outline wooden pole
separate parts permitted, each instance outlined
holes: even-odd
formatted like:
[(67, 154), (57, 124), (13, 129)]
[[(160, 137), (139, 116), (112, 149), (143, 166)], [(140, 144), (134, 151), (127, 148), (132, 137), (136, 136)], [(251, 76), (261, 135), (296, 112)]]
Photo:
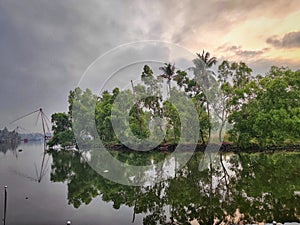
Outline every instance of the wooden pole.
[(42, 124), (43, 133), (44, 135), (44, 141), (46, 139), (46, 135), (44, 121), (42, 108), (40, 108), (40, 112)]
[(43, 133), (44, 137), (43, 142), (44, 140), (44, 153), (46, 150), (46, 134), (45, 127), (44, 114), (42, 110), (42, 108), (40, 108), (40, 113), (42, 125)]
[(6, 219), (7, 205), (7, 186), (5, 186), (4, 191), (4, 212), (3, 225), (6, 225)]

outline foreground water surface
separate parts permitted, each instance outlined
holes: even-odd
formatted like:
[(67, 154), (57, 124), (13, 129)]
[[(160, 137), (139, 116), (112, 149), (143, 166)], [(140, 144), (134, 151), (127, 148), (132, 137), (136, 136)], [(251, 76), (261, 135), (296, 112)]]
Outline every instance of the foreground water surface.
[[(154, 184), (141, 186), (131, 186), (119, 184), (102, 177), (90, 167), (82, 153), (77, 152), (51, 151), (44, 155), (42, 142), (37, 144), (23, 144), (14, 149), (0, 147), (0, 180), (1, 194), (0, 212), (3, 218), (4, 186), (8, 186), (8, 196), (6, 224), (66, 224), (66, 220), (71, 220), (73, 224), (188, 224), (210, 224), (224, 222), (225, 224), (236, 223), (245, 224), (249, 223), (279, 221), (277, 222), (300, 221), (300, 152), (281, 153), (229, 154), (223, 155), (221, 164), (219, 154), (212, 166), (199, 170), (203, 157), (203, 153), (195, 153), (186, 165), (179, 171), (175, 171), (176, 160), (171, 160), (162, 167), (156, 169), (155, 176), (163, 176), (165, 170), (169, 170), (169, 178)], [(151, 163), (161, 160), (169, 154), (163, 153), (129, 153), (113, 152), (113, 157), (124, 162), (137, 165), (145, 163)]]

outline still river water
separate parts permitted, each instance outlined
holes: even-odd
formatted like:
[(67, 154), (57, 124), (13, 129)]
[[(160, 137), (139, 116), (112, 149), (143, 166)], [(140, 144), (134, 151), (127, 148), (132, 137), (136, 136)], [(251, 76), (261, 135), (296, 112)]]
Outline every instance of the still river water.
[[(63, 225), (69, 220), (74, 224), (94, 225), (99, 224), (186, 224), (211, 224), (223, 221), (225, 224), (236, 223), (245, 224), (259, 222), (270, 222), (274, 220), (280, 222), (300, 222), (300, 152), (264, 154), (260, 153), (235, 155), (230, 153), (222, 156), (224, 168), (218, 158), (213, 168), (199, 171), (202, 153), (196, 153), (183, 169), (173, 174), (173, 178), (148, 186), (141, 187), (121, 185), (108, 180), (99, 175), (85, 162), (80, 154), (76, 152), (52, 151), (44, 155), (42, 142), (35, 144), (23, 144), (12, 150), (2, 146), (0, 150), (0, 214), (3, 219), (4, 186), (8, 185), (8, 199), (6, 221), (7, 225), (21, 224), (32, 225), (54, 224)], [(159, 153), (126, 153), (114, 152), (113, 156), (122, 161), (135, 164), (144, 162), (161, 160), (165, 154)]]

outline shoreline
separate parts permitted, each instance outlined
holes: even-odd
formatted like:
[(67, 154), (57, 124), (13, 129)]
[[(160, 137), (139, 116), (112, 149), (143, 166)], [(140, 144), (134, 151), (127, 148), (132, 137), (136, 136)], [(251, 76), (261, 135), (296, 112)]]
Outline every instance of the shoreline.
[[(281, 146), (268, 146), (264, 148), (260, 148), (256, 144), (246, 148), (239, 147), (234, 145), (230, 143), (224, 143), (220, 146), (219, 144), (211, 144), (209, 149), (216, 150), (213, 152), (228, 153), (263, 153), (286, 152), (300, 152), (300, 144)], [(144, 153), (152, 152), (171, 153), (177, 148), (177, 144), (166, 144), (160, 145), (153, 149), (148, 151), (141, 151), (133, 150), (124, 145), (120, 144), (113, 144), (111, 145), (105, 145), (105, 149), (106, 148), (111, 151), (117, 151), (127, 153), (135, 152)], [(181, 144), (182, 148), (179, 152), (205, 152), (207, 145), (199, 144), (195, 145), (187, 144)], [(99, 146), (92, 144), (79, 145), (85, 149), (92, 148), (100, 148), (103, 146)], [(78, 146), (76, 149), (78, 150)]]

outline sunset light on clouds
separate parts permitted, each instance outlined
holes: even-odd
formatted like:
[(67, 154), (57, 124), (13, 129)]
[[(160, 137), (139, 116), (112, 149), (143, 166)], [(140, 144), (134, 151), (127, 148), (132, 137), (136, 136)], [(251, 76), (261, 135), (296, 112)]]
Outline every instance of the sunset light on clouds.
[[(260, 60), (260, 64), (264, 63), (266, 68), (272, 65), (285, 66), (289, 66), (296, 69), (300, 62), (300, 1), (278, 1), (245, 1), (216, 1), (212, 1), (217, 5), (223, 4), (223, 9), (217, 12), (216, 18), (208, 23), (203, 22), (193, 33), (181, 42), (194, 51), (200, 51), (199, 46), (205, 46), (205, 49), (209, 49), (217, 58), (224, 58), (235, 61), (244, 61), (250, 64), (254, 64)], [(218, 7), (209, 6), (207, 11), (211, 13)], [(198, 15), (200, 21), (206, 16)], [(227, 13), (222, 12), (227, 10)]]

